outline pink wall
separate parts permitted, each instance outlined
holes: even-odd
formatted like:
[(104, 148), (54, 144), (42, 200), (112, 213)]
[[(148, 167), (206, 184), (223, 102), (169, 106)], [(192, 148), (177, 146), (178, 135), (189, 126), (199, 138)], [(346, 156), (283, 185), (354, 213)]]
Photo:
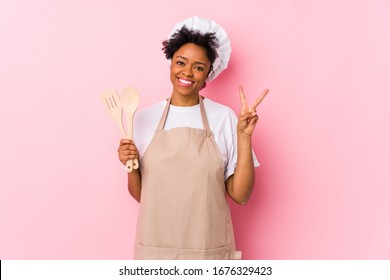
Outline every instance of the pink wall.
[(238, 245), (246, 259), (390, 259), (390, 174), (388, 170), (390, 155), (389, 103), (390, 99), (390, 2), (386, 0), (368, 1), (265, 1), (218, 1), (200, 0), (188, 3), (181, 1), (97, 1), (1, 0), (0, 5), (0, 80), (1, 90), (0, 123), (1, 127), (0, 164), (0, 259), (128, 259), (132, 257), (133, 240), (138, 206), (129, 196), (126, 189), (126, 175), (117, 159), (118, 131), (112, 120), (106, 115), (100, 99), (100, 92), (111, 87), (121, 89), (127, 85), (137, 86), (142, 95), (141, 108), (170, 95), (168, 66), (160, 50), (162, 41), (176, 22), (192, 15), (212, 18), (224, 26), (230, 35), (233, 49), (230, 68), (204, 90), (204, 95), (228, 105), (238, 112), (239, 104), (237, 85), (242, 83), (250, 101), (267, 86), (271, 91), (259, 109), (261, 119), (254, 136), (254, 149), (263, 166), (256, 170), (257, 180), (252, 199), (246, 207), (232, 206)]

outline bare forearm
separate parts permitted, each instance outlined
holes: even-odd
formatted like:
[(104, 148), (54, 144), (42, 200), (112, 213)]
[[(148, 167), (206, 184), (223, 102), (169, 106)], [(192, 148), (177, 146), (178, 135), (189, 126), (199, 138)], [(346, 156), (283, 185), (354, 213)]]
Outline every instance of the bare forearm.
[(237, 165), (234, 173), (227, 181), (227, 191), (230, 197), (236, 202), (244, 206), (248, 201), (252, 192), (254, 184), (254, 167), (252, 154), (251, 137), (249, 136), (239, 136), (237, 140), (238, 140), (238, 147), (237, 145), (238, 152)]
[[(118, 149), (118, 154), (119, 160), (124, 166), (130, 160), (139, 159), (139, 153), (134, 141), (129, 139), (121, 139)], [(134, 199), (139, 202), (141, 194), (141, 174), (139, 169), (133, 169), (132, 172), (128, 173), (128, 188), (129, 192)]]
[(261, 102), (268, 93), (268, 89), (264, 90), (261, 95), (257, 98), (252, 106), (248, 105), (242, 86), (239, 86), (240, 97), (241, 101), (241, 110), (237, 125), (237, 147), (238, 151), (237, 165), (234, 174), (227, 179), (226, 184), (226, 189), (230, 197), (236, 202), (244, 206), (248, 201), (252, 192), (254, 184), (254, 167), (252, 153), (251, 137), (257, 123), (258, 117), (255, 109)]
[(128, 188), (129, 192), (134, 199), (139, 202), (140, 202), (141, 192), (141, 174), (138, 168), (129, 173), (128, 174)]

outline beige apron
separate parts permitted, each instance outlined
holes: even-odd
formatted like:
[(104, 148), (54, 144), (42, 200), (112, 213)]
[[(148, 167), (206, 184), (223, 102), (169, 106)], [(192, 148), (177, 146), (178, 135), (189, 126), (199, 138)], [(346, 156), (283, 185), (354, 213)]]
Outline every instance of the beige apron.
[(163, 129), (169, 110), (170, 100), (169, 99), (155, 134), (141, 161), (142, 173), (142, 189), (135, 244), (134, 259), (241, 259), (241, 252), (235, 250), (235, 244), (233, 228), (229, 207), (226, 198), (224, 178), (224, 163), (209, 127), (209, 126), (201, 96), (199, 100), (202, 119), (204, 129), (181, 127), (168, 130)]

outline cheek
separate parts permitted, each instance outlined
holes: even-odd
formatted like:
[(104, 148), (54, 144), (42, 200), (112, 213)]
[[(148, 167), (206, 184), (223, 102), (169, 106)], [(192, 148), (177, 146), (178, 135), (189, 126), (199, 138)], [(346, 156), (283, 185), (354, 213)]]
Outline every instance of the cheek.
[(172, 74), (174, 67), (175, 66), (171, 64), (170, 67), (170, 71)]
[(177, 69), (173, 66), (171, 65), (170, 69), (170, 73), (169, 75), (171, 83), (175, 83), (174, 82), (176, 78)]
[(175, 75), (177, 74), (179, 70), (177, 66), (178, 65), (172, 64), (171, 63), (170, 69), (170, 73), (171, 75)]
[(208, 76), (208, 72), (203, 72), (198, 75), (198, 80), (205, 81), (206, 80)]
[(170, 68), (170, 75), (171, 77), (175, 75), (175, 67), (171, 65)]

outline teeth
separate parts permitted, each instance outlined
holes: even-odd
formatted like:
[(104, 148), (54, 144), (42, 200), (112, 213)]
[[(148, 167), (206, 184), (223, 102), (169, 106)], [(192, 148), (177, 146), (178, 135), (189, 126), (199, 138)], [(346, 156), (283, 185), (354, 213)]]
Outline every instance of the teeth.
[(182, 83), (189, 84), (193, 83), (190, 81), (188, 81), (181, 79), (178, 80)]

